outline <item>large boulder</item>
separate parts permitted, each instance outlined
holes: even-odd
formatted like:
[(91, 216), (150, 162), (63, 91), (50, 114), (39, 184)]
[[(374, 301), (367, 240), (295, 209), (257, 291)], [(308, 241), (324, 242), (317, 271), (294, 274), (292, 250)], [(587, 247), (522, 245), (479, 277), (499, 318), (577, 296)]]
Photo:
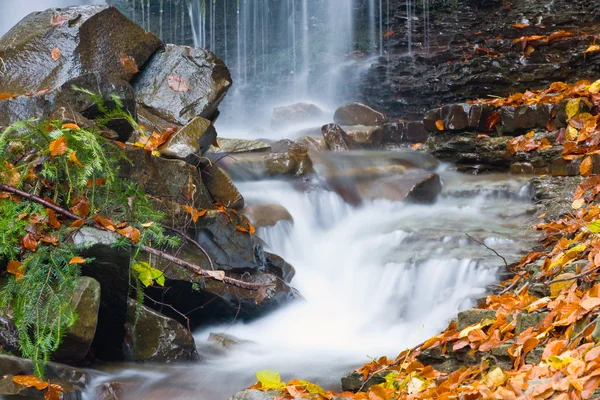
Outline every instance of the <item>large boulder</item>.
[[(27, 388), (26, 386), (15, 384), (11, 379), (17, 375), (33, 375), (33, 363), (29, 360), (7, 355), (0, 354), (0, 398), (4, 399), (23, 398), (35, 400), (44, 400), (44, 392), (33, 388)], [(62, 400), (77, 400), (81, 399), (82, 393), (91, 380), (89, 376), (85, 371), (73, 368), (66, 365), (51, 362), (46, 364), (45, 371), (48, 380), (61, 386), (67, 391), (62, 396)]]
[(203, 181), (213, 200), (227, 207), (238, 210), (244, 208), (244, 198), (232, 181), (230, 177), (218, 166), (211, 162), (207, 162), (202, 165), (201, 172)]
[[(95, 358), (108, 361), (117, 361), (125, 359), (123, 343), (126, 334), (125, 329), (127, 310), (127, 300), (130, 289), (130, 250), (126, 248), (113, 247), (119, 240), (119, 236), (113, 232), (103, 231), (85, 226), (80, 228), (73, 237), (74, 243), (80, 246), (87, 245), (80, 255), (85, 258), (89, 258), (93, 260), (82, 265), (82, 275), (93, 278), (100, 284), (101, 288), (97, 327), (90, 351)], [(85, 325), (90, 326), (91, 322)]]
[(334, 118), (334, 122), (339, 125), (359, 125), (372, 126), (381, 125), (387, 122), (387, 116), (382, 112), (366, 104), (356, 102), (344, 105), (340, 107), (335, 111)]
[(168, 121), (183, 125), (198, 116), (213, 120), (218, 106), (231, 86), (232, 82), (229, 71), (223, 61), (210, 51), (200, 48), (168, 44), (164, 49), (155, 53), (148, 63), (136, 78), (133, 83), (138, 102), (156, 115)]
[(376, 148), (381, 144), (382, 140), (382, 129), (378, 126), (370, 126), (356, 125), (354, 126), (343, 126), (341, 127), (355, 143), (367, 148)]
[(182, 205), (191, 205), (198, 209), (203, 209), (212, 206), (212, 200), (208, 191), (202, 182), (202, 178), (198, 169), (182, 160), (168, 159), (151, 155), (139, 147), (127, 146), (125, 153), (128, 159), (122, 163), (119, 172), (120, 176), (134, 183), (150, 196), (156, 208), (165, 214), (165, 223), (180, 228), (189, 223), (189, 215), (182, 209)]
[(201, 117), (196, 117), (181, 129), (176, 132), (164, 145), (159, 148), (160, 154), (166, 157), (183, 160), (193, 165), (199, 165), (201, 157), (205, 154), (217, 137), (217, 133), (211, 121)]
[(56, 352), (51, 356), (53, 360), (70, 364), (76, 364), (82, 361), (87, 354), (93, 341), (96, 331), (98, 319), (98, 315), (101, 298), (101, 288), (99, 283), (95, 279), (83, 276), (79, 279), (75, 288), (71, 302), (77, 314), (77, 319), (74, 325), (68, 328), (60, 346)]
[(100, 6), (74, 6), (62, 9), (56, 8), (29, 14), (0, 39), (0, 57), (3, 61), (0, 70), (0, 93), (8, 93), (20, 95), (59, 88), (66, 82), (84, 74), (96, 71), (128, 81), (135, 73), (161, 45), (159, 38), (130, 21), (114, 7)]
[(442, 187), (439, 175), (433, 172), (419, 169), (411, 169), (402, 174), (385, 176), (374, 180), (367, 180), (359, 182), (357, 185), (358, 192), (363, 199), (386, 199), (392, 201), (403, 201), (415, 203), (430, 203), (434, 202), (441, 191)]
[[(136, 118), (135, 98), (132, 86), (127, 82), (116, 76), (111, 76), (98, 72), (88, 72), (68, 80), (58, 87), (48, 92), (44, 92), (30, 96), (21, 96), (0, 100), (0, 126), (7, 126), (16, 122), (32, 118), (55, 118), (61, 113), (63, 117), (72, 118), (79, 113), (88, 120), (103, 115), (98, 106), (89, 95), (76, 89), (75, 87), (88, 90), (98, 94), (104, 100), (106, 108), (111, 109), (116, 107), (111, 95), (117, 95), (123, 104), (124, 110)], [(107, 128), (118, 133), (112, 138), (124, 141), (128, 139), (133, 129), (127, 121), (120, 119), (116, 119), (107, 123)], [(65, 111), (59, 113), (60, 109)]]
[(255, 227), (269, 227), (274, 226), (281, 221), (287, 221), (293, 223), (293, 218), (287, 209), (279, 204), (249, 204), (244, 209), (244, 213)]
[(274, 107), (271, 122), (271, 127), (274, 129), (281, 129), (300, 124), (304, 125), (311, 121), (318, 121), (323, 118), (325, 115), (324, 111), (314, 104), (301, 102), (286, 106)]
[(134, 299), (128, 299), (128, 312), (127, 319), (129, 338), (127, 353), (127, 360), (134, 361), (160, 361), (164, 362), (179, 361), (187, 361), (196, 357), (195, 342), (191, 332), (180, 323), (143, 305), (138, 305)]
[(267, 151), (271, 149), (270, 145), (260, 140), (237, 139), (229, 138), (218, 138), (217, 143), (219, 147), (213, 147), (211, 151), (219, 153), (241, 153), (255, 151)]
[(333, 151), (341, 151), (356, 150), (362, 147), (352, 139), (339, 125), (335, 124), (327, 124), (322, 127), (322, 134), (326, 142), (329, 149)]

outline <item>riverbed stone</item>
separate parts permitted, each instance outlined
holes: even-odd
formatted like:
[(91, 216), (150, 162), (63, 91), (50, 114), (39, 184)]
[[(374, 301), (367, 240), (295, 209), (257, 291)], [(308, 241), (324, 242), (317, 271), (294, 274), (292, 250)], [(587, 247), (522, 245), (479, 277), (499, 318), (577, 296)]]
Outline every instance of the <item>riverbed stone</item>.
[(319, 152), (327, 150), (327, 144), (324, 137), (320, 136), (321, 137), (311, 136), (304, 136), (296, 140), (297, 144), (305, 148), (309, 151), (317, 151)]
[(457, 329), (460, 331), (464, 329), (469, 326), (477, 324), (487, 319), (494, 320), (496, 319), (496, 310), (472, 309), (469, 310), (461, 311), (458, 315), (458, 324)]
[(229, 400), (273, 400), (279, 396), (279, 391), (277, 390), (264, 391), (253, 389), (249, 389), (239, 392), (232, 396)]
[(126, 359), (132, 361), (148, 361), (161, 362), (188, 361), (197, 357), (194, 338), (189, 330), (180, 323), (145, 306), (137, 304), (135, 300), (128, 298), (127, 307), (127, 326), (129, 342), (127, 352)]
[(264, 251), (266, 266), (268, 268), (281, 278), (287, 283), (290, 283), (295, 275), (296, 272), (294, 267), (283, 259), (283, 258), (273, 253), (265, 252)]
[(373, 126), (382, 125), (388, 121), (387, 116), (382, 112), (367, 104), (358, 102), (346, 104), (337, 109), (334, 114), (334, 122), (339, 125), (356, 125)]
[[(3, 60), (3, 66), (0, 70), (0, 92), (16, 94), (36, 93), (46, 89), (57, 89), (67, 81), (87, 73), (96, 71), (128, 81), (134, 74), (133, 64), (141, 67), (162, 43), (155, 35), (143, 29), (129, 20), (113, 7), (93, 5), (60, 8), (55, 8), (29, 14), (0, 39), (0, 55)], [(61, 54), (56, 60), (52, 59), (51, 50), (56, 47)]]
[(217, 133), (211, 121), (201, 117), (196, 117), (170, 137), (167, 142), (158, 149), (161, 155), (168, 158), (173, 158), (185, 161), (193, 165), (198, 165), (201, 158), (211, 146), (217, 137)]
[(422, 143), (426, 141), (428, 136), (428, 133), (422, 121), (396, 121), (384, 124), (381, 128), (382, 136), (382, 141), (385, 143)]
[(61, 344), (57, 350), (52, 356), (53, 360), (70, 364), (77, 364), (82, 361), (87, 354), (93, 341), (96, 332), (98, 320), (98, 315), (101, 298), (101, 290), (100, 283), (91, 277), (82, 276), (78, 281), (74, 291), (71, 303), (77, 314), (77, 319), (75, 323), (67, 329)]
[(341, 151), (356, 150), (362, 147), (352, 139), (339, 125), (335, 124), (327, 124), (322, 127), (322, 134), (328, 146), (329, 150), (336, 151)]
[(288, 128), (298, 124), (302, 125), (312, 121), (317, 121), (324, 118), (325, 114), (323, 110), (317, 106), (310, 103), (301, 102), (290, 105), (275, 107), (273, 110), (271, 122), (271, 127), (276, 130)]
[(414, 203), (433, 203), (442, 189), (440, 177), (436, 173), (420, 169), (411, 169), (402, 174), (382, 176), (372, 180), (364, 180), (357, 183), (357, 190), (362, 199), (386, 199), (392, 201), (404, 201)]
[(245, 203), (242, 195), (232, 181), (228, 174), (214, 163), (210, 162), (205, 162), (201, 167), (202, 179), (207, 189), (213, 200), (227, 207), (239, 210), (243, 209)]
[(293, 224), (293, 218), (287, 209), (279, 204), (250, 204), (245, 207), (243, 211), (250, 221), (255, 227), (270, 227), (274, 226), (281, 221), (287, 221)]
[[(29, 360), (7, 355), (0, 354), (0, 397), (12, 399), (13, 397), (21, 399), (23, 395), (26, 399), (39, 400), (44, 399), (44, 392), (31, 388), (15, 384), (12, 380), (13, 376), (20, 375), (33, 375), (33, 363)], [(45, 367), (46, 376), (54, 383), (60, 384), (66, 391), (62, 398), (64, 400), (80, 400), (83, 391), (91, 380), (89, 376), (85, 371), (62, 364), (50, 362)]]
[(343, 126), (341, 127), (348, 135), (353, 141), (362, 146), (368, 148), (376, 148), (381, 144), (382, 140), (382, 132), (380, 126), (372, 126), (356, 125), (354, 126)]
[(519, 334), (531, 327), (535, 327), (544, 320), (549, 313), (547, 312), (538, 312), (530, 313), (523, 311), (518, 314), (516, 318), (516, 322), (515, 333)]
[(204, 49), (178, 45), (168, 44), (163, 49), (155, 53), (137, 76), (133, 83), (138, 102), (145, 107), (151, 109), (154, 114), (168, 121), (184, 125), (195, 117), (200, 116), (210, 120), (214, 120), (217, 108), (232, 84), (230, 73), (223, 61), (210, 51)]
[(271, 145), (263, 141), (259, 140), (238, 139), (226, 138), (218, 138), (217, 143), (220, 147), (212, 147), (210, 152), (223, 153), (240, 153), (258, 151), (267, 151), (271, 149)]

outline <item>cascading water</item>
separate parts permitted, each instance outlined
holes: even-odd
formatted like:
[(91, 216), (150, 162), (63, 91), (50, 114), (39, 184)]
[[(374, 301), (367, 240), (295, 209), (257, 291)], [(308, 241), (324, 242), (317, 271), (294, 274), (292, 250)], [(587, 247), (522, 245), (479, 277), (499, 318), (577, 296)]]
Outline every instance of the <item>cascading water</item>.
[[(468, 178), (451, 173), (443, 173), (445, 188), (441, 199), (434, 205), (415, 205), (379, 200), (366, 202), (360, 209), (349, 206), (337, 194), (318, 188), (308, 193), (296, 191), (291, 183), (279, 181), (246, 182), (237, 184), (248, 203), (279, 203), (292, 214), (294, 223), (280, 222), (272, 228), (261, 228), (257, 233), (265, 242), (268, 249), (282, 256), (296, 268), (297, 274), (292, 283), (306, 299), (253, 322), (214, 326), (195, 334), (204, 361), (198, 364), (179, 366), (132, 366), (116, 375), (98, 376), (95, 383), (112, 380), (131, 380), (137, 382), (139, 389), (128, 394), (128, 399), (191, 399), (222, 400), (254, 382), (254, 372), (264, 369), (277, 369), (285, 380), (296, 378), (308, 379), (330, 388), (339, 388), (339, 378), (374, 356), (392, 356), (443, 329), (457, 311), (473, 305), (474, 299), (486, 292), (486, 286), (495, 282), (502, 261), (481, 245), (470, 240), (465, 234), (470, 234), (510, 259), (520, 257), (519, 250), (531, 240), (531, 235), (520, 228), (530, 220), (530, 195), (525, 183), (500, 177)], [(206, 340), (211, 332), (232, 335), (241, 343), (225, 351), (218, 351)]]

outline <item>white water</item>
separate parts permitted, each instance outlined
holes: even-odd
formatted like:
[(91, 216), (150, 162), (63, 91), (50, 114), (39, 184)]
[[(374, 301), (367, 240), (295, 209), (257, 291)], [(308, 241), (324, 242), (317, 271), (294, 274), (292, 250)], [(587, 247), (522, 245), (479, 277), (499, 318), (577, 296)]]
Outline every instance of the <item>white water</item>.
[[(511, 187), (495, 197), (492, 190), (475, 195), (459, 194), (463, 190), (473, 191), (479, 179), (445, 173), (446, 195), (434, 205), (409, 205), (397, 202), (373, 201), (358, 209), (348, 206), (336, 194), (318, 189), (309, 193), (298, 192), (289, 183), (278, 181), (249, 182), (238, 184), (248, 203), (280, 203), (292, 214), (295, 223), (282, 222), (272, 228), (260, 229), (258, 235), (266, 241), (269, 250), (281, 255), (296, 268), (297, 274), (292, 283), (306, 299), (251, 323), (236, 323), (208, 328), (195, 334), (204, 361), (199, 364), (183, 366), (148, 366), (132, 368), (96, 381), (129, 379), (146, 384), (131, 394), (131, 399), (194, 399), (223, 400), (254, 382), (254, 372), (263, 369), (279, 370), (284, 380), (301, 377), (339, 390), (339, 378), (374, 357), (385, 355), (392, 357), (444, 329), (450, 319), (460, 310), (474, 305), (474, 299), (485, 293), (486, 286), (496, 281), (500, 260), (483, 247), (467, 239), (464, 233), (470, 233), (509, 258), (515, 259), (531, 237), (521, 228), (528, 223), (529, 192), (517, 181), (484, 181), (479, 183), (490, 189), (504, 183)], [(210, 332), (226, 333), (249, 342), (232, 348), (225, 354), (217, 354), (206, 341)], [(507, 209), (511, 215), (501, 215)]]

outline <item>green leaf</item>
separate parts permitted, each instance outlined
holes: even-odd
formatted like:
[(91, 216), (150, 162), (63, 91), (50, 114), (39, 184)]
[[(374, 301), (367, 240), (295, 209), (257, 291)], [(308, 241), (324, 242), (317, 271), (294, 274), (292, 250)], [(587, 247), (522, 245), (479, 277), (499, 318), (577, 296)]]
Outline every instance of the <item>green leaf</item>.
[(395, 389), (395, 386), (396, 380), (398, 376), (399, 375), (397, 371), (391, 371), (390, 373), (385, 376), (385, 381), (384, 388), (391, 389)]
[(277, 389), (287, 386), (281, 380), (280, 374), (276, 371), (270, 370), (263, 370), (255, 373), (258, 380), (261, 384), (263, 389), (269, 390), (273, 389)]
[(141, 263), (136, 263), (133, 267), (136, 272), (138, 273), (138, 277), (143, 284), (147, 287), (151, 285), (155, 282), (160, 286), (164, 286), (165, 282), (165, 278), (163, 272), (157, 269), (152, 267), (146, 262), (139, 262)]
[(595, 233), (600, 233), (600, 220), (596, 220), (588, 224), (586, 227), (590, 232)]

